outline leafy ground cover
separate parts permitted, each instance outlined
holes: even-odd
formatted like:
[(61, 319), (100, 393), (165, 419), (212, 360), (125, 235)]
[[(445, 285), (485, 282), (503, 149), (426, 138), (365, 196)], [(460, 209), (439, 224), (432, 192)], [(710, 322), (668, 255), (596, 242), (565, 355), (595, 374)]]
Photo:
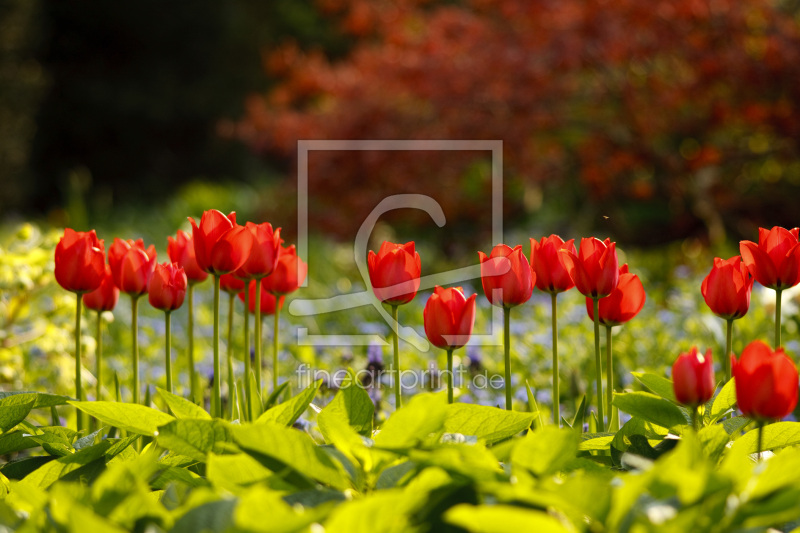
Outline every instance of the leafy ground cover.
[[(1, 333), (0, 375), (6, 391), (0, 400), (1, 483), (0, 522), (10, 530), (102, 531), (507, 531), (524, 528), (545, 531), (681, 531), (792, 530), (800, 524), (800, 487), (796, 480), (800, 424), (789, 420), (766, 426), (762, 447), (768, 456), (756, 462), (756, 431), (751, 420), (735, 415), (734, 385), (726, 385), (703, 407), (701, 429), (690, 429), (690, 412), (676, 403), (666, 371), (679, 353), (696, 344), (724, 352), (724, 323), (702, 307), (699, 286), (711, 257), (688, 257), (688, 263), (664, 265), (664, 254), (629, 253), (627, 261), (636, 267), (649, 293), (644, 311), (614, 334), (618, 390), (613, 402), (625, 415), (619, 433), (600, 433), (588, 407), (592, 402), (591, 327), (582, 297), (566, 295), (561, 303), (560, 350), (565, 388), (561, 398), (564, 427), (550, 425), (549, 300), (538, 295), (515, 315), (512, 347), (514, 411), (500, 410), (504, 390), (464, 385), (450, 406), (434, 373), (403, 393), (410, 400), (395, 410), (387, 382), (368, 389), (355, 384), (355, 375), (384, 351), (382, 346), (317, 348), (285, 342), (278, 362), (286, 383), (262, 400), (253, 422), (241, 422), (236, 404), (232, 421), (212, 418), (207, 409), (187, 401), (183, 310), (176, 311), (172, 326), (177, 369), (175, 395), (163, 389), (163, 315), (143, 309), (141, 321), (142, 382), (150, 384), (143, 406), (129, 403), (129, 317), (124, 305), (103, 316), (107, 368), (103, 399), (73, 400), (73, 295), (57, 287), (52, 278), (52, 256), (59, 234), (28, 224), (6, 229), (0, 239)], [(283, 313), (281, 338), (291, 339), (299, 326), (318, 333), (372, 332), (388, 337), (389, 329), (369, 307), (310, 317)], [(312, 270), (308, 292), (320, 297), (359, 289), (346, 248), (320, 242), (313, 253), (330, 258), (330, 268)], [(749, 315), (736, 323), (735, 353), (752, 339), (769, 337), (772, 331), (771, 310), (756, 294)], [(196, 347), (206, 379), (210, 370), (211, 294), (207, 287), (198, 290)], [(501, 346), (470, 347), (455, 363), (476, 373), (501, 374)], [(442, 368), (443, 355), (402, 346), (408, 369)], [(94, 323), (84, 320), (84, 380), (93, 391)], [(784, 306), (785, 350), (798, 354), (795, 313), (787, 299)], [(421, 297), (400, 310), (400, 323), (422, 330)], [(292, 372), (302, 364), (340, 378), (297, 381)], [(240, 375), (243, 345), (237, 330), (241, 312), (234, 306), (233, 349)], [(480, 297), (476, 329), (490, 330), (491, 309)], [(78, 433), (73, 428), (77, 410), (93, 417), (91, 430)]]

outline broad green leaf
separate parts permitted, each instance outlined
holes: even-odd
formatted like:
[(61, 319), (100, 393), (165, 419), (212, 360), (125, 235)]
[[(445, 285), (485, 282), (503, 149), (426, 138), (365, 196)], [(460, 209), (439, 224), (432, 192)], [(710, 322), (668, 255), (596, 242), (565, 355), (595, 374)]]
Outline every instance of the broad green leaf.
[(535, 415), (535, 418), (533, 426), (535, 430), (543, 426), (543, 420), (542, 422), (540, 411), (537, 404), (534, 393), (530, 385), (526, 379), (526, 392), (528, 401), (529, 411)]
[(192, 402), (158, 387), (157, 390), (158, 393), (167, 405), (175, 417), (179, 419), (205, 419), (210, 420), (212, 417), (204, 409)]
[[(800, 443), (800, 422), (778, 422), (764, 426), (763, 432), (762, 451), (773, 450)], [(733, 446), (737, 449), (744, 450), (747, 454), (757, 453), (758, 428), (749, 431), (740, 438), (735, 441)]]
[(361, 435), (350, 425), (345, 412), (337, 410), (327, 412), (323, 410), (318, 419), (319, 428), (328, 443), (332, 445), (343, 454), (349, 461), (359, 463), (364, 471), (370, 471), (373, 467), (373, 455), (370, 450), (373, 443), (370, 439)]
[(396, 411), (388, 418), (374, 438), (376, 446), (388, 449), (405, 449), (412, 448), (433, 433), (441, 431), (447, 414), (447, 406), (445, 394), (422, 393), (413, 396), (408, 403)]
[(404, 533), (408, 531), (414, 531), (412, 527), (411, 518), (403, 492), (398, 489), (389, 489), (376, 492), (367, 498), (356, 499), (341, 504), (335, 508), (325, 523), (325, 531), (331, 533)]
[(653, 394), (639, 391), (630, 393), (614, 394), (613, 405), (633, 416), (646, 420), (663, 427), (671, 429), (688, 424), (687, 420), (680, 408), (671, 402)]
[(274, 474), (249, 454), (243, 453), (228, 455), (217, 455), (212, 453), (207, 456), (206, 477), (212, 484), (232, 491), (239, 487), (251, 485), (264, 480)]
[(269, 421), (286, 426), (291, 426), (305, 411), (316, 395), (322, 382), (318, 380), (289, 400), (272, 407), (259, 416), (255, 422), (258, 424)]
[(157, 441), (160, 446), (179, 454), (201, 461), (205, 461), (207, 454), (213, 451), (219, 451), (220, 444), (231, 441), (228, 423), (218, 419), (211, 420), (191, 419), (178, 419), (159, 427)]
[(9, 397), (17, 395), (35, 395), (34, 409), (43, 408), (48, 408), (61, 405), (66, 405), (71, 398), (70, 397), (48, 393), (29, 391), (8, 392), (4, 391), (0, 393), (0, 400)]
[(486, 505), (476, 506), (468, 504), (459, 504), (446, 511), (444, 515), (445, 521), (473, 533), (503, 533), (511, 531), (535, 531), (539, 533), (566, 533), (571, 532), (557, 519), (546, 512), (507, 505)]
[(727, 445), (730, 440), (729, 434), (725, 430), (724, 426), (717, 424), (702, 428), (698, 433), (698, 437), (703, 447), (704, 453), (715, 463), (719, 460)]
[[(234, 513), (234, 521), (237, 528), (250, 532), (279, 533), (292, 533), (306, 530), (311, 524), (321, 522), (328, 513), (331, 506), (326, 504), (313, 506), (300, 504), (292, 505), (286, 502), (282, 494), (268, 489), (262, 485), (256, 485), (246, 491), (240, 497)], [(269, 519), (265, 521), (264, 508), (269, 509)], [(323, 491), (312, 491), (318, 493)]]
[(470, 446), (449, 444), (439, 446), (431, 450), (425, 450), (413, 449), (408, 452), (408, 458), (414, 463), (422, 467), (429, 466), (429, 470), (442, 469), (447, 472), (464, 478), (488, 482), (496, 481), (503, 471), (493, 454), (484, 446), (479, 444)]
[(333, 417), (343, 420), (358, 433), (366, 437), (370, 437), (372, 433), (374, 410), (374, 404), (365, 389), (352, 377), (352, 373), (349, 373), (350, 378), (348, 386), (342, 386), (333, 399), (319, 414), (318, 419), (323, 436), (328, 440), (325, 430), (325, 422)]
[(296, 479), (292, 473), (313, 479), (319, 482), (342, 490), (350, 487), (345, 474), (329, 456), (317, 446), (308, 434), (273, 422), (266, 423), (243, 426), (231, 426), (234, 439), (239, 446), (272, 471), (282, 475), (288, 472), (289, 478)]
[(111, 426), (141, 435), (153, 436), (157, 434), (158, 427), (167, 424), (175, 419), (173, 416), (142, 405), (104, 401), (69, 401), (71, 405)]
[(616, 434), (611, 434), (584, 434), (587, 435), (591, 435), (591, 438), (583, 439), (579, 442), (578, 450), (583, 451), (608, 450)]
[(68, 474), (99, 460), (104, 463), (103, 457), (112, 444), (109, 440), (104, 440), (99, 443), (67, 456), (61, 457), (42, 466), (24, 478), (24, 482), (43, 488), (50, 486), (54, 482)]
[(41, 444), (45, 451), (52, 455), (60, 456), (71, 455), (73, 452), (73, 446), (72, 441), (76, 433), (75, 431), (70, 429), (59, 426), (37, 428), (36, 434), (32, 434), (29, 438), (35, 442)]
[(536, 413), (526, 413), (503, 410), (495, 407), (462, 403), (455, 403), (447, 406), (446, 417), (444, 421), (444, 430), (449, 433), (459, 433), (465, 435), (471, 435), (483, 440), (490, 444), (509, 438), (529, 428), (535, 417)]
[(233, 526), (233, 514), (237, 504), (237, 501), (233, 499), (220, 499), (198, 505), (187, 512), (176, 521), (173, 530), (177, 532), (190, 532), (221, 533), (226, 532), (231, 530)]
[(736, 405), (736, 398), (735, 379), (731, 378), (722, 388), (716, 396), (713, 401), (710, 414), (710, 419), (712, 422), (717, 420), (724, 415)]
[(677, 404), (677, 400), (674, 394), (673, 383), (672, 381), (659, 375), (640, 372), (632, 372), (631, 374), (646, 387), (658, 396)]
[(511, 455), (512, 468), (524, 468), (538, 477), (557, 472), (573, 459), (575, 458), (578, 450), (578, 436), (571, 429), (561, 429), (554, 426), (545, 426), (540, 429), (529, 433), (524, 438), (519, 439)]
[(36, 403), (37, 393), (24, 393), (20, 394), (15, 394), (7, 395), (0, 400), (0, 431), (4, 433), (11, 429), (24, 420)]
[(24, 431), (17, 430), (0, 435), (0, 455), (6, 455), (10, 453), (19, 451), (35, 447), (40, 444), (29, 438)]
[(287, 390), (290, 384), (289, 380), (279, 384), (278, 387), (273, 390), (263, 402), (263, 410), (267, 410), (273, 407), (278, 404), (279, 397)]

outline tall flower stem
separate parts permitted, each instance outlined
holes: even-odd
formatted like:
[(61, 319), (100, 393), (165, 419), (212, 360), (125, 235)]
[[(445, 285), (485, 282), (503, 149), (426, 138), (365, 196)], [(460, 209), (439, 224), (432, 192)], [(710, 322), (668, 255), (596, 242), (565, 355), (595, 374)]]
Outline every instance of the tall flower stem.
[(510, 355), (510, 307), (503, 307), (504, 319), (504, 356), (505, 388), (506, 410), (512, 410), (511, 370)]
[(256, 386), (258, 395), (262, 396), (262, 334), (261, 311), (261, 292), (262, 288), (260, 279), (256, 279), (255, 304), (255, 366)]
[(782, 293), (783, 289), (779, 287), (776, 291), (775, 320), (775, 349), (780, 348), (781, 346), (781, 315)]
[(552, 390), (553, 412), (553, 423), (560, 426), (560, 404), (559, 381), (558, 341), (557, 324), (557, 293), (553, 292), (551, 295), (551, 310), (552, 332)]
[[(82, 401), (81, 360), (81, 342), (80, 338), (81, 330), (82, 296), (78, 293), (76, 296), (77, 300), (75, 326), (75, 376), (76, 398), (78, 401)], [(78, 431), (83, 430), (83, 416), (82, 411), (78, 410), (76, 412), (77, 417), (76, 422)]]
[(602, 428), (605, 427), (604, 404), (602, 378), (602, 366), (600, 350), (599, 308), (599, 298), (595, 297), (593, 299), (595, 349), (597, 400), (598, 422)]
[(212, 415), (217, 418), (221, 417), (220, 379), (219, 339), (220, 277), (214, 274), (214, 290), (213, 347), (213, 382), (212, 397), (211, 401), (212, 405)]
[(97, 311), (96, 330), (96, 339), (97, 344), (96, 355), (96, 400), (102, 400), (102, 366), (103, 351), (102, 328), (102, 311)]
[(276, 296), (274, 318), (273, 345), (273, 390), (277, 390), (278, 384), (278, 362), (279, 340), (279, 317), (280, 309), (278, 296)]
[(233, 399), (234, 395), (234, 386), (233, 353), (232, 333), (233, 329), (234, 301), (235, 295), (232, 293), (229, 294), (227, 344), (227, 374), (229, 414), (229, 419), (233, 420), (234, 407), (234, 403)]
[(699, 418), (698, 406), (694, 406), (691, 411), (691, 421), (692, 427), (695, 431), (699, 431), (699, 429), (700, 429), (698, 424)]
[(166, 380), (167, 392), (173, 393), (172, 369), (171, 354), (171, 311), (165, 311), (165, 333), (166, 353), (165, 362)]
[(139, 364), (138, 341), (138, 296), (131, 296), (132, 335), (132, 357), (133, 367), (132, 386), (133, 404), (139, 404)]
[(613, 409), (613, 373), (612, 350), (612, 326), (606, 326), (606, 360), (607, 382), (606, 388), (607, 408), (607, 412), (609, 417), (608, 426), (608, 431), (616, 431), (620, 428), (615, 428), (611, 427), (613, 416), (612, 417)]
[(244, 364), (245, 372), (244, 385), (246, 398), (244, 403), (246, 411), (245, 417), (248, 421), (252, 419), (251, 406), (250, 402), (252, 397), (251, 382), (251, 366), (250, 343), (249, 320), (249, 291), (246, 286), (244, 293), (245, 302), (244, 327), (245, 342), (244, 347)]
[(725, 379), (726, 383), (731, 380), (732, 375), (731, 366), (731, 362), (730, 358), (732, 350), (732, 333), (733, 319), (727, 319), (726, 330), (726, 351), (724, 355), (723, 359), (725, 374)]
[(446, 375), (447, 381), (448, 403), (452, 405), (454, 396), (453, 391), (453, 348), (446, 349), (447, 355), (447, 370)]
[(394, 370), (396, 374), (395, 385), (395, 408), (398, 409), (401, 407), (401, 378), (399, 360), (399, 338), (398, 309), (398, 305), (391, 305), (392, 326), (393, 340), (393, 360)]
[(765, 425), (763, 420), (758, 420), (757, 455), (757, 460), (759, 461), (763, 460), (761, 456), (763, 447), (763, 430)]
[(193, 304), (194, 300), (193, 296), (194, 292), (194, 283), (189, 283), (187, 288), (188, 312), (188, 365), (190, 388), (190, 401), (196, 401), (196, 380), (194, 358), (194, 329), (193, 325), (194, 323)]

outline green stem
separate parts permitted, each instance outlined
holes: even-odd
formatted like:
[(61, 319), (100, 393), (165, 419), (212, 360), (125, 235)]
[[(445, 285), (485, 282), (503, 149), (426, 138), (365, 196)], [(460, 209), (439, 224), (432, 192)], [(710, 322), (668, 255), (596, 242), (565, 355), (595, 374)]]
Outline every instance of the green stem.
[(165, 333), (166, 353), (165, 362), (166, 380), (167, 392), (173, 393), (172, 369), (171, 354), (171, 311), (165, 311)]
[(256, 387), (259, 397), (262, 397), (262, 339), (261, 306), (261, 280), (256, 278), (255, 305), (255, 365)]
[(758, 427), (757, 450), (757, 460), (761, 462), (761, 457), (763, 446), (763, 429), (765, 424), (763, 420), (758, 420)]
[(235, 293), (229, 293), (228, 320), (227, 347), (227, 372), (229, 415), (229, 419), (233, 421), (234, 405), (233, 399), (234, 397), (234, 383), (232, 334), (233, 328), (234, 302)]
[(781, 347), (781, 313), (782, 293), (783, 289), (779, 287), (776, 291), (775, 324), (775, 348), (776, 350)]
[(452, 405), (454, 396), (453, 391), (453, 349), (449, 348), (447, 351), (447, 371), (446, 375), (447, 381), (448, 403)]
[(280, 310), (279, 305), (279, 296), (276, 296), (274, 318), (273, 345), (273, 390), (277, 390), (278, 384), (278, 362), (279, 340), (279, 316)]
[(699, 406), (694, 406), (691, 411), (691, 421), (692, 427), (695, 431), (699, 431), (698, 420), (699, 420), (698, 413)]
[(504, 317), (504, 358), (505, 386), (506, 410), (512, 410), (512, 399), (511, 376), (510, 349), (510, 307), (503, 307)]
[(553, 423), (560, 426), (560, 404), (559, 381), (558, 339), (557, 326), (557, 292), (551, 293), (551, 310), (552, 332), (552, 391), (553, 413)]
[[(81, 360), (81, 339), (80, 341), (81, 329), (82, 299), (82, 294), (76, 293), (77, 300), (75, 326), (75, 376), (76, 398), (78, 401), (82, 401)], [(83, 428), (83, 418), (82, 411), (77, 410), (76, 415), (77, 430), (80, 432)]]
[(608, 425), (609, 423), (608, 431), (618, 431), (619, 428), (613, 428), (611, 427), (613, 416), (613, 374), (612, 351), (612, 326), (606, 326), (606, 361), (607, 383), (606, 398), (607, 396), (607, 411), (609, 418)]
[(732, 331), (733, 319), (727, 319), (726, 330), (726, 351), (724, 355), (724, 362), (725, 377), (726, 383), (730, 381), (732, 372), (731, 369), (731, 362), (730, 357), (732, 350)]
[(401, 407), (401, 379), (399, 359), (399, 338), (398, 309), (398, 305), (392, 305), (391, 309), (393, 337), (393, 359), (394, 369), (396, 373), (395, 388), (395, 404), (397, 410)]
[(190, 387), (190, 401), (196, 401), (196, 380), (194, 358), (194, 338), (193, 334), (194, 328), (193, 326), (194, 322), (193, 304), (194, 284), (190, 283), (187, 290), (188, 310), (188, 364)]
[(132, 357), (133, 367), (132, 386), (133, 404), (139, 404), (139, 364), (138, 341), (138, 302), (139, 296), (135, 296), (131, 295), (131, 302), (132, 330)]
[(213, 386), (212, 391), (211, 408), (213, 416), (217, 418), (221, 418), (220, 382), (219, 336), (220, 278), (216, 273), (214, 279), (213, 341)]
[(605, 425), (604, 410), (603, 388), (602, 381), (602, 366), (600, 350), (599, 308), (599, 298), (593, 297), (594, 324), (595, 350), (596, 374), (598, 423), (601, 424), (599, 430), (602, 431)]
[(244, 292), (245, 298), (245, 312), (244, 316), (245, 324), (244, 328), (245, 336), (244, 362), (245, 374), (244, 382), (245, 394), (245, 399), (244, 403), (246, 411), (245, 417), (248, 421), (252, 419), (251, 406), (250, 402), (252, 397), (251, 376), (250, 336), (249, 329), (249, 287), (246, 287)]
[(96, 361), (96, 400), (98, 401), (102, 400), (102, 366), (103, 350), (102, 327), (102, 311), (97, 311), (96, 336), (97, 340)]

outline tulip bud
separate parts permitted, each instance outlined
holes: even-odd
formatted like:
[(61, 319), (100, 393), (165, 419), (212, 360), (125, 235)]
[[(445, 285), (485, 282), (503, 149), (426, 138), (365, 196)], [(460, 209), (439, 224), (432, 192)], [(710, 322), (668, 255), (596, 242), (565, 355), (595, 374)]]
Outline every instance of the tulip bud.
[[(644, 305), (646, 297), (643, 286), (639, 278), (634, 274), (629, 273), (627, 263), (619, 269), (619, 281), (616, 287), (609, 296), (599, 299), (599, 323), (606, 326), (615, 326), (620, 325), (630, 320), (640, 312)], [(586, 297), (586, 306), (590, 320), (594, 320), (593, 299)]]
[(401, 305), (409, 302), (415, 297), (420, 285), (421, 265), (420, 256), (415, 250), (414, 240), (402, 245), (384, 241), (377, 254), (370, 250), (368, 257), (368, 268), (370, 280), (375, 294), (378, 299), (390, 305)]
[(760, 420), (780, 419), (790, 414), (794, 409), (798, 400), (798, 372), (796, 366), (780, 347), (773, 352), (766, 343), (756, 340), (747, 345), (738, 360), (731, 356), (733, 374), (735, 381), (737, 403), (740, 411), (746, 416)]
[(683, 353), (679, 355), (672, 368), (673, 387), (676, 399), (680, 403), (689, 407), (697, 407), (703, 404), (713, 397), (715, 389), (714, 375), (711, 350), (709, 348), (705, 355), (699, 354), (697, 347), (692, 347), (689, 353)]
[(263, 284), (263, 289), (273, 294), (287, 294), (293, 292), (298, 289), (305, 279), (307, 274), (307, 264), (297, 257), (295, 244), (285, 248), (281, 248), (277, 263), (271, 275), (265, 278)]
[(118, 301), (119, 295), (119, 290), (114, 283), (110, 265), (105, 265), (105, 272), (101, 283), (99, 287), (93, 291), (83, 295), (83, 302), (86, 308), (97, 311), (110, 311), (114, 309)]
[(706, 303), (713, 313), (722, 318), (728, 320), (741, 318), (748, 312), (754, 279), (739, 255), (726, 260), (715, 258), (713, 267), (702, 283), (701, 292)]
[(531, 269), (530, 264), (522, 251), (521, 245), (512, 248), (504, 244), (499, 244), (492, 249), (491, 253), (488, 257), (482, 252), (478, 252), (481, 265), (481, 276), (484, 293), (491, 304), (500, 307), (510, 308), (523, 304), (531, 297), (535, 276)]
[(94, 230), (87, 232), (76, 232), (70, 228), (66, 228), (63, 236), (58, 243), (55, 250), (55, 276), (56, 280), (62, 288), (79, 294), (93, 291), (100, 286), (105, 272), (105, 254), (103, 241), (98, 239)]
[(148, 292), (149, 302), (154, 308), (170, 312), (180, 307), (184, 300), (188, 282), (184, 269), (176, 263), (156, 264), (154, 272), (149, 283)]
[(549, 237), (542, 237), (541, 241), (531, 238), (531, 259), (530, 264), (535, 277), (535, 286), (541, 291), (555, 294), (566, 291), (575, 286), (567, 270), (559, 259), (558, 250), (569, 250), (575, 253), (574, 239), (564, 242), (557, 234)]
[(424, 309), (423, 318), (425, 332), (431, 343), (439, 348), (448, 349), (455, 349), (466, 345), (472, 332), (475, 318), (475, 293), (466, 299), (461, 287), (443, 289), (442, 287), (436, 286)]

